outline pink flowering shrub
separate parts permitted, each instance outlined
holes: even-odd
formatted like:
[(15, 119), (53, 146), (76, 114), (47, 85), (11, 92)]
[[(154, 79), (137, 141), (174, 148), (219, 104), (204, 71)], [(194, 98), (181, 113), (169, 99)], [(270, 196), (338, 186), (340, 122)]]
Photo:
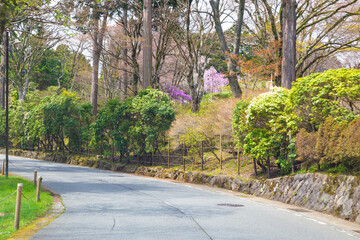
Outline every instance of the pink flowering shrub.
[(204, 88), (205, 92), (210, 93), (212, 93), (219, 92), (221, 87), (228, 85), (228, 80), (224, 74), (218, 73), (214, 67), (210, 67), (210, 69), (204, 71)]

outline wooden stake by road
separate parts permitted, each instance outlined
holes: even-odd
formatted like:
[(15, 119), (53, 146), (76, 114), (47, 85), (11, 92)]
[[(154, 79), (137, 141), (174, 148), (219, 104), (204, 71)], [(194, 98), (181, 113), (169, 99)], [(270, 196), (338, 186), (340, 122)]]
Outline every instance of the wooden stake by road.
[(36, 196), (36, 200), (37, 202), (40, 201), (40, 192), (41, 188), (42, 178), (40, 175), (37, 182)]
[(3, 159), (2, 164), (2, 175), (5, 175), (5, 159)]
[(33, 182), (35, 187), (37, 184), (37, 170), (35, 170), (34, 173), (34, 177)]
[(22, 183), (18, 183), (17, 187), (17, 191), (16, 204), (15, 213), (14, 226), (15, 230), (18, 230), (19, 228), (20, 215), (21, 207), (21, 203), (22, 189), (23, 185)]

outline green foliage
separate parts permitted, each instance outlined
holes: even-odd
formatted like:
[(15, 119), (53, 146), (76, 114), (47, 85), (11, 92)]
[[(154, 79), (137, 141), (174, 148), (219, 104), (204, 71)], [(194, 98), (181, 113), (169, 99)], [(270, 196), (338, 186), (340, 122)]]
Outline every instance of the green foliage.
[(98, 113), (97, 119), (93, 127), (96, 144), (93, 145), (101, 151), (112, 148), (111, 143), (115, 143), (113, 147), (120, 152), (121, 157), (127, 157), (129, 153), (129, 147), (130, 141), (129, 130), (133, 123), (131, 115), (131, 103), (132, 99), (129, 99), (122, 104), (118, 99), (112, 99), (106, 103), (105, 107)]
[(358, 143), (360, 131), (359, 122), (360, 108), (359, 104), (360, 94), (360, 70), (348, 69), (337, 69), (314, 74), (297, 80), (290, 91), (279, 89), (261, 95), (250, 102), (248, 106), (243, 102), (239, 102), (234, 112), (233, 121), (234, 134), (245, 154), (259, 160), (264, 159), (275, 158), (283, 173), (290, 172), (291, 162), (300, 161), (306, 169), (316, 164), (325, 164), (339, 172), (339, 165), (344, 166), (341, 171), (345, 169), (360, 169), (359, 160), (360, 156)]
[(89, 137), (91, 118), (91, 112), (92, 106), (88, 103), (83, 102), (73, 93), (63, 90), (61, 94), (54, 94), (43, 98), (39, 96), (40, 92), (36, 92), (31, 95), (27, 101), (14, 105), (10, 115), (11, 117), (11, 134), (13, 145), (24, 149), (32, 149), (40, 146), (46, 150), (53, 150), (57, 149), (60, 151), (69, 150), (80, 150), (82, 143), (86, 142)]
[(107, 150), (109, 152), (113, 152), (115, 147), (120, 153), (122, 158), (128, 156), (130, 152), (142, 155), (145, 152), (149, 152), (154, 151), (157, 146), (157, 140), (164, 135), (166, 130), (170, 128), (171, 124), (175, 119), (175, 112), (172, 107), (169, 97), (164, 93), (160, 91), (152, 89), (147, 89), (139, 92), (139, 95), (134, 98), (130, 98), (122, 103), (116, 99), (110, 100), (103, 109), (99, 112), (97, 120), (94, 125), (95, 139), (94, 145), (99, 149)]
[(233, 127), (235, 131), (235, 137), (239, 144), (243, 149), (244, 154), (256, 159), (265, 161), (273, 156), (285, 172), (289, 170), (288, 154), (292, 151), (289, 151), (290, 139), (291, 135), (296, 131), (296, 119), (291, 110), (290, 104), (288, 100), (288, 91), (280, 88), (275, 88), (273, 91), (262, 94), (255, 98), (248, 104), (243, 101), (239, 102), (234, 112), (233, 121)]
[(306, 77), (297, 80), (294, 84), (290, 94), (291, 101), (294, 105), (295, 110), (300, 119), (301, 128), (304, 128), (308, 131), (316, 131), (321, 123), (324, 122), (327, 117), (333, 117), (339, 120), (352, 121), (360, 112), (359, 106), (355, 105), (360, 98), (360, 70), (352, 69), (337, 69), (335, 70), (330, 70), (320, 73), (312, 74)]
[(89, 64), (84, 55), (80, 54), (69, 49), (69, 47), (65, 45), (59, 45), (56, 50), (50, 49), (47, 52), (42, 58), (39, 64), (35, 67), (34, 72), (32, 75), (32, 79), (37, 85), (39, 90), (43, 90), (48, 88), (50, 86), (58, 86), (60, 85), (65, 88), (70, 88), (75, 74), (77, 70), (86, 69), (90, 69)]
[(156, 145), (156, 141), (159, 137), (164, 135), (165, 131), (169, 129), (172, 123), (175, 119), (175, 112), (172, 107), (168, 95), (160, 91), (151, 89), (147, 89), (139, 92), (139, 94), (133, 99), (132, 104), (132, 113), (135, 120), (135, 126), (130, 131), (133, 136), (136, 136), (135, 141), (141, 150), (143, 148), (147, 151), (153, 151)]
[(245, 117), (246, 115), (245, 111), (249, 104), (245, 101), (242, 100), (237, 103), (235, 108), (234, 111), (232, 123), (234, 131), (234, 137), (240, 147), (244, 143), (243, 141), (247, 134), (246, 129), (246, 121)]

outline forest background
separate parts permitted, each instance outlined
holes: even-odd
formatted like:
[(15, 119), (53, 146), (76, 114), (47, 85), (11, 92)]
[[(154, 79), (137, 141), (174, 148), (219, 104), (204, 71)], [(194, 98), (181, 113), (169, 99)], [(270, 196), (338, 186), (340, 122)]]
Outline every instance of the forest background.
[[(113, 156), (116, 161), (124, 161), (133, 156), (143, 157), (159, 148), (159, 139), (178, 137), (188, 146), (198, 146), (202, 140), (210, 146), (216, 145), (215, 136), (224, 135), (232, 136), (238, 152), (254, 162), (254, 168), (267, 172), (272, 164), (285, 172), (294, 171), (298, 162), (307, 169), (313, 165), (353, 172), (357, 172), (360, 153), (356, 151), (342, 152), (340, 143), (355, 142), (359, 136), (344, 132), (355, 132), (347, 124), (357, 130), (359, 113), (359, 39), (359, 2), (355, 0), (312, 1), (308, 0), (212, 0), (102, 1), (93, 0), (79, 1), (2, 1), (0, 8), (0, 32), (2, 36), (2, 61), (0, 85), (0, 106), (5, 107), (5, 31), (10, 34), (9, 73), (11, 94), (10, 137), (12, 148), (74, 153), (89, 152), (96, 155)], [(5, 111), (0, 110), (0, 145), (4, 145), (5, 123)], [(272, 89), (270, 94), (259, 95), (273, 86), (285, 86), (291, 90)], [(322, 74), (311, 74), (344, 67), (352, 70), (328, 71)], [(300, 79), (291, 89), (291, 84), (296, 78)], [(324, 145), (324, 138), (332, 147)], [(169, 140), (162, 140), (165, 147)], [(308, 150), (307, 145), (315, 146)]]

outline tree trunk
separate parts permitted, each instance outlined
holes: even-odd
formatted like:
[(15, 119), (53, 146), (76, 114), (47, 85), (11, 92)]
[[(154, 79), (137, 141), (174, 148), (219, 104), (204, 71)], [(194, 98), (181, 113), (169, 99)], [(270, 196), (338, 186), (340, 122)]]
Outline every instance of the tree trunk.
[(23, 87), (21, 87), (20, 89), (19, 87), (18, 94), (18, 101), (19, 103), (23, 101), (24, 101), (25, 97), (25, 95)]
[[(213, 12), (212, 16), (215, 24), (215, 28), (219, 39), (222, 50), (228, 56), (228, 60), (230, 60), (229, 72), (229, 76), (228, 78), (230, 87), (233, 94), (235, 98), (242, 98), (242, 91), (237, 80), (236, 74), (237, 70), (236, 63), (231, 60), (229, 47), (228, 46), (225, 37), (221, 24), (220, 15), (219, 10), (220, 0), (216, 0), (216, 3), (214, 0), (210, 0), (210, 4)], [(245, 1), (241, 0), (239, 4), (239, 8), (238, 17), (236, 24), (235, 34), (236, 36), (235, 46), (235, 50), (233, 54), (237, 56), (239, 54), (241, 34), (241, 30), (243, 23), (243, 18), (245, 6)]]
[(256, 177), (258, 175), (257, 171), (256, 160), (257, 159), (253, 158), (253, 162), (255, 175)]
[(97, 34), (95, 34), (93, 44), (93, 49), (92, 53), (93, 59), (92, 79), (91, 90), (91, 99), (90, 101), (93, 107), (93, 112), (92, 110), (93, 115), (96, 115), (97, 113), (98, 90), (98, 83), (99, 65), (101, 52), (99, 49), (97, 38)]
[(135, 63), (134, 68), (133, 72), (134, 71), (132, 75), (132, 84), (131, 82), (133, 95), (134, 97), (138, 94), (138, 90), (139, 74), (138, 76), (139, 70), (139, 66), (136, 61), (136, 65)]
[(151, 86), (152, 70), (152, 44), (151, 31), (152, 5), (152, 1), (150, 0), (144, 0), (143, 9), (143, 36), (145, 40), (143, 46), (143, 88), (145, 89), (150, 86)]
[(100, 16), (95, 16), (95, 28), (93, 36), (93, 49), (92, 53), (93, 59), (92, 80), (91, 89), (91, 97), (90, 101), (93, 107), (93, 112), (92, 110), (93, 115), (97, 115), (98, 90), (98, 82), (99, 68), (100, 58), (102, 50), (103, 44), (103, 38), (105, 33), (107, 22), (108, 12), (105, 12), (103, 18), (101, 28), (99, 29), (100, 20)]
[(296, 59), (296, 0), (284, 0), (284, 10), (283, 17), (284, 15), (283, 38), (283, 47), (282, 52), (283, 50), (282, 65), (282, 76), (281, 85), (282, 87), (290, 89), (292, 84), (296, 79), (295, 73)]
[(128, 50), (127, 47), (127, 35), (126, 31), (127, 25), (127, 6), (125, 3), (124, 11), (122, 31), (123, 36), (124, 40), (123, 39), (123, 44), (121, 52), (121, 64), (122, 78), (120, 83), (121, 97), (121, 101), (123, 102), (127, 98), (128, 78), (127, 59)]

